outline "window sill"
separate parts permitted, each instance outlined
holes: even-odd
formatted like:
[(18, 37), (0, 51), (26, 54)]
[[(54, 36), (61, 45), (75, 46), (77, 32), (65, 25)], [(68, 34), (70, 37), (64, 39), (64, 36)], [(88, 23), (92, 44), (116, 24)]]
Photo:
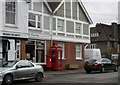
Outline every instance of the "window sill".
[(42, 30), (38, 28), (28, 27), (30, 30), (37, 30), (42, 31)]
[(56, 31), (59, 33), (64, 34), (66, 32), (62, 31)]
[(10, 24), (5, 24), (5, 28), (6, 27), (18, 28), (18, 26)]
[(76, 58), (76, 60), (84, 60), (81, 58)]
[[(62, 60), (66, 60), (66, 58), (62, 58)], [(59, 59), (60, 59), (60, 58), (59, 57)]]
[(66, 58), (62, 58), (62, 60), (66, 60)]

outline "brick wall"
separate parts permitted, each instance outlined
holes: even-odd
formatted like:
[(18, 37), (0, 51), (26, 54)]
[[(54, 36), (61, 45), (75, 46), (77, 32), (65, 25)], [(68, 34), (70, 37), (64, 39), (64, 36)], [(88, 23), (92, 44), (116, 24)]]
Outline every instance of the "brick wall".
[[(68, 64), (77, 64), (79, 68), (83, 68), (84, 64), (84, 58), (81, 60), (76, 60), (76, 43), (68, 42), (64, 42), (64, 47), (65, 45), (64, 49), (65, 48), (64, 52), (65, 51), (64, 53), (65, 57), (64, 55), (65, 59), (63, 59), (62, 64), (63, 68), (65, 69), (66, 68)], [(47, 41), (46, 43), (47, 53), (49, 53), (50, 47), (50, 41)], [(58, 41), (57, 41), (52, 42), (56, 45), (59, 45), (57, 44), (61, 42)], [(84, 55), (84, 53), (83, 53), (82, 54), (82, 58)], [(84, 52), (84, 45), (83, 47), (83, 51)]]

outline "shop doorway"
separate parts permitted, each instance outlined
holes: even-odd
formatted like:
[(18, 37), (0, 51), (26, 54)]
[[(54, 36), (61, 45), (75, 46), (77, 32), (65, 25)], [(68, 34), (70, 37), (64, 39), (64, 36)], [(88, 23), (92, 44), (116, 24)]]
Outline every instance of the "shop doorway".
[(26, 58), (28, 60), (30, 60), (37, 63), (45, 63), (45, 41), (39, 40), (33, 40), (35, 41), (30, 40), (32, 41), (27, 41), (26, 48), (26, 55), (27, 53)]
[(20, 58), (20, 41), (19, 40), (11, 39), (5, 39), (7, 40), (2, 40), (2, 47), (3, 57), (3, 61), (15, 60), (19, 60)]
[(7, 40), (2, 40), (2, 46), (3, 58), (3, 62), (6, 61), (8, 61), (8, 51), (10, 48), (10, 42)]
[(29, 60), (33, 61), (33, 60), (35, 56), (35, 42), (33, 41), (28, 41), (26, 45), (26, 59)]

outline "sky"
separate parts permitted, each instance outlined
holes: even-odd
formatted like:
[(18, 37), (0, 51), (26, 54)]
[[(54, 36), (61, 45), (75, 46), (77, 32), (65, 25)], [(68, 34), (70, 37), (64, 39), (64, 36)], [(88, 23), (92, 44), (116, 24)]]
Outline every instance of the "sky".
[(93, 27), (97, 24), (95, 23), (102, 23), (110, 25), (112, 22), (116, 22), (117, 24), (118, 20), (118, 1), (120, 1), (120, 0), (81, 0), (83, 3), (85, 7), (93, 22), (94, 23), (90, 26)]

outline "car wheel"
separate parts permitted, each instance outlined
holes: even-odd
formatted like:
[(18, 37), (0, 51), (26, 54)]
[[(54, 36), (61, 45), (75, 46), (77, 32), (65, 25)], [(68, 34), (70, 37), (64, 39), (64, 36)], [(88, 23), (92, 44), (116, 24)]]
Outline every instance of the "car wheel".
[(10, 75), (5, 75), (5, 77), (3, 79), (3, 84), (7, 85), (11, 85), (13, 81), (13, 77)]
[(115, 66), (114, 72), (117, 72), (118, 68), (119, 67)]
[(105, 72), (105, 68), (103, 67), (102, 66), (101, 72), (104, 73)]
[(39, 72), (38, 74), (37, 72), (35, 79), (37, 82), (41, 82), (43, 79), (43, 74)]

